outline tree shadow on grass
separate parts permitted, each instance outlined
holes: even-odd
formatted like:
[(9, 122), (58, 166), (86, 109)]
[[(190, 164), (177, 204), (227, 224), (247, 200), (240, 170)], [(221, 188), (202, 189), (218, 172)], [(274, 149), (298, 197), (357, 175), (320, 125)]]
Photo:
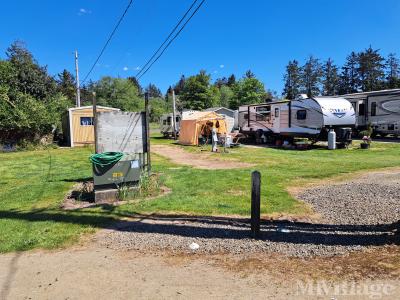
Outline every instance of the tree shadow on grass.
[[(107, 228), (121, 231), (145, 233), (153, 233), (169, 235), (176, 235), (185, 237), (198, 238), (245, 239), (250, 239), (250, 228), (249, 219), (241, 218), (202, 216), (160, 215), (125, 214), (113, 212), (114, 208), (106, 207), (106, 214), (95, 212), (71, 212), (61, 213), (57, 211), (39, 211), (27, 212), (14, 210), (0, 211), (0, 218), (24, 220), (31, 222), (42, 222), (46, 221), (93, 226), (99, 228)], [(258, 240), (265, 241), (299, 244), (308, 244), (334, 246), (338, 245), (347, 246), (380, 246), (392, 244), (399, 244), (399, 223), (376, 225), (343, 225), (321, 224), (281, 221), (263, 221), (261, 225), (261, 234)], [(133, 221), (119, 219), (127, 216), (134, 217)]]

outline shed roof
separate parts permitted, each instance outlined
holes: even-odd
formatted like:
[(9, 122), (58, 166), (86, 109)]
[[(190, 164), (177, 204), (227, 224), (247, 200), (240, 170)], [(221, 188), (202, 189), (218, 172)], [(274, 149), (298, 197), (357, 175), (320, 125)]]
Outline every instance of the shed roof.
[[(88, 109), (92, 109), (94, 107), (92, 106), (82, 106), (80, 107), (73, 107), (68, 109), (68, 111), (72, 111)], [(120, 109), (111, 107), (101, 106), (97, 105), (96, 107), (102, 109), (107, 109), (111, 110), (120, 111)]]
[(203, 111), (216, 111), (222, 109), (224, 109), (230, 111), (234, 113), (235, 111), (231, 109), (224, 107), (210, 107), (212, 108), (208, 108)]

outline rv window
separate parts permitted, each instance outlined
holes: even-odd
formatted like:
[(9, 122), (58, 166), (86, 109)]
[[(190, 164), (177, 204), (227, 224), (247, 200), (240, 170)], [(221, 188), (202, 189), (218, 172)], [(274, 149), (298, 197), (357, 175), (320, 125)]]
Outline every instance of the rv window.
[(167, 120), (163, 120), (163, 125), (167, 125)]
[(178, 116), (176, 116), (176, 122), (180, 122), (180, 117)]
[(172, 117), (167, 117), (167, 125), (171, 125)]
[(371, 105), (371, 116), (376, 116), (376, 112), (377, 106), (376, 102), (372, 102)]
[(243, 120), (248, 120), (248, 114), (246, 114), (248, 113), (244, 114), (243, 118), (245, 119)]
[(275, 117), (279, 117), (279, 108), (275, 108)]
[(270, 119), (270, 106), (262, 106), (260, 107), (256, 107), (256, 121), (265, 121)]
[(256, 113), (256, 121), (264, 121), (265, 119), (264, 115), (260, 114), (261, 113)]
[(358, 113), (359, 111), (358, 115), (360, 116), (364, 116), (365, 114), (365, 105), (364, 103), (360, 103), (358, 109)]
[(305, 110), (298, 110), (297, 113), (297, 119), (300, 120), (305, 120), (307, 116), (307, 111)]
[(80, 125), (83, 126), (89, 126), (93, 125), (93, 117), (80, 117)]

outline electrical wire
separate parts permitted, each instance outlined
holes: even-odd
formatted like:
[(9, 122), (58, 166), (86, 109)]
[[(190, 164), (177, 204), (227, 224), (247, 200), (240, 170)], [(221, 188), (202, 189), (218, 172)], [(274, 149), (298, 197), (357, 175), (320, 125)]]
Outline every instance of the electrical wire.
[(136, 77), (140, 75), (140, 74), (148, 65), (158, 53), (165, 44), (176, 30), (182, 22), (186, 17), (198, 0), (194, 0), (183, 16), (181, 18), (172, 30), (167, 37), (159, 47), (145, 64), (145, 65), (142, 66), (140, 70), (136, 75)]
[(81, 83), (83, 85), (86, 81), (89, 76), (100, 59), (111, 40), (118, 28), (128, 11), (130, 7), (132, 4), (133, 0), (130, 0), (129, 4), (128, 4), (123, 13), (119, 19), (117, 23), (111, 33), (106, 42), (102, 48), (97, 58), (93, 64), (89, 71), (86, 75)]
[(137, 80), (138, 80), (148, 72), (155, 62), (159, 61), (158, 60), (163, 54), (171, 44), (179, 35), (184, 28), (185, 28), (188, 23), (197, 12), (203, 4), (205, 1), (206, 0), (202, 0), (201, 2), (194, 11), (191, 15), (182, 26), (180, 29), (168, 43), (161, 52), (156, 58), (147, 68), (140, 76), (136, 75)]

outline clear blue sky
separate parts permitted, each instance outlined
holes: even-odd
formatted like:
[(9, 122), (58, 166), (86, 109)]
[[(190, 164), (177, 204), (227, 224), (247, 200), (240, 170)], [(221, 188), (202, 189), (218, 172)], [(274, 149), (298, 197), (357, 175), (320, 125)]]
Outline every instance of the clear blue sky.
[[(338, 64), (342, 63), (349, 52), (362, 50), (370, 45), (381, 50), (383, 56), (395, 51), (400, 57), (400, 0), (305, 0), (301, 1), (289, 0), (242, 1), (236, 0), (206, 0), (205, 4), (163, 56), (142, 79), (143, 86), (152, 81), (163, 90), (178, 80), (181, 74), (190, 75), (204, 68), (215, 78), (235, 74), (238, 78), (249, 68), (264, 82), (266, 87), (281, 92), (283, 84), (282, 78), (287, 60), (296, 59), (302, 63), (310, 53), (323, 60), (332, 57)], [(52, 0), (27, 1), (2, 1), (0, 24), (1, 31), (0, 48), (2, 58), (7, 47), (16, 39), (24, 40), (40, 64), (47, 65), (51, 74), (57, 74), (65, 68), (74, 73), (73, 50), (78, 49), (80, 56), (80, 73), (82, 79), (95, 59), (111, 30), (127, 4), (128, 0), (101, 1), (87, 0), (56, 1)], [(193, 0), (135, 0), (131, 8), (105, 54), (91, 76), (93, 80), (105, 75), (128, 77), (136, 74), (136, 68), (142, 65), (163, 40)]]

